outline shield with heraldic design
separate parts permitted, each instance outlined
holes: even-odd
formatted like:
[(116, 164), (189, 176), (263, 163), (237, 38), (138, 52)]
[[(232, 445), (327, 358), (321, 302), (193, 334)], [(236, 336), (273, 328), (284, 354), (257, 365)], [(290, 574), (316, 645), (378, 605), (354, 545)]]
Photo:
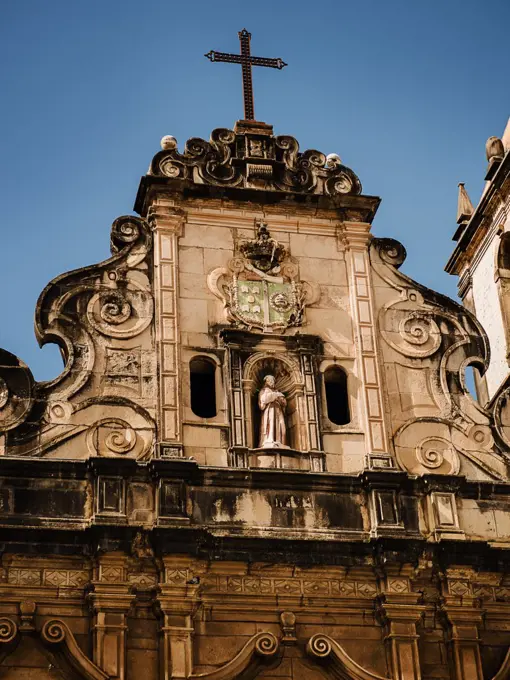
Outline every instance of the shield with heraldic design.
[(291, 282), (285, 282), (282, 277), (271, 277), (267, 275), (260, 276), (254, 272), (247, 272), (248, 276), (236, 278), (234, 285), (234, 298), (231, 312), (245, 324), (267, 330), (269, 332), (289, 326), (296, 317), (297, 310), (295, 284)]

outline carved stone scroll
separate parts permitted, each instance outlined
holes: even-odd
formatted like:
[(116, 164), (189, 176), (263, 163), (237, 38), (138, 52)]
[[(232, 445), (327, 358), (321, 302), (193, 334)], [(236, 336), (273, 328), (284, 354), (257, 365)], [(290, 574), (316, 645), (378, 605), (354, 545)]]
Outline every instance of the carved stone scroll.
[(323, 665), (333, 672), (334, 676), (346, 680), (385, 680), (383, 677), (364, 668), (355, 662), (347, 653), (341, 645), (328, 635), (318, 633), (308, 640), (306, 647), (306, 651), (309, 656)]
[(102, 262), (61, 275), (49, 283), (38, 298), (35, 319), (36, 336), (40, 344), (55, 343), (59, 345), (64, 362), (63, 372), (51, 381), (35, 383), (27, 366), (7, 352), (0, 352), (0, 432), (7, 432), (5, 450), (8, 455), (38, 457), (50, 456), (71, 459), (105, 455), (118, 455), (141, 459), (149, 458), (154, 448), (156, 397), (156, 359), (153, 334), (154, 302), (152, 288), (152, 232), (145, 221), (133, 216), (123, 216), (114, 221), (111, 231), (111, 257)]
[[(502, 480), (508, 478), (507, 461), (495, 446), (492, 430), (491, 414), (473, 399), (466, 384), (465, 373), (469, 365), (477, 365), (483, 374), (489, 364), (489, 350), (487, 336), (477, 320), (468, 310), (447, 297), (431, 291), (398, 271), (406, 256), (404, 246), (391, 239), (373, 239), (370, 249), (371, 262), (379, 284), (374, 289), (384, 291), (384, 304), (380, 304), (378, 323), (382, 342), (383, 361), (390, 380), (388, 385), (394, 443), (399, 465), (411, 474), (422, 475), (430, 474), (455, 475), (463, 473), (463, 461), (467, 459), (481, 471), (485, 478)], [(504, 441), (505, 433), (496, 414), (495, 433), (500, 442)], [(502, 396), (494, 406), (494, 413), (500, 413), (504, 401)], [(391, 289), (395, 291), (394, 295), (388, 296)]]
[(82, 651), (68, 626), (63, 621), (56, 619), (46, 621), (41, 630), (41, 640), (50, 648), (57, 648), (61, 650), (66, 659), (75, 671), (85, 680), (107, 680), (111, 677), (92, 662)]

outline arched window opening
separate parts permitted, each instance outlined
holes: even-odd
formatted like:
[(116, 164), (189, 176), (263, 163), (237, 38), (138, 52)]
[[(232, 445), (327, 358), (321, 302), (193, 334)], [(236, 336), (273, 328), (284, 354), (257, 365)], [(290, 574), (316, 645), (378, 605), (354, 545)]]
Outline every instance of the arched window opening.
[(191, 408), (193, 413), (197, 416), (204, 418), (211, 418), (217, 416), (216, 401), (216, 389), (215, 364), (209, 359), (202, 357), (198, 357), (190, 360), (190, 380)]
[(336, 366), (331, 366), (325, 371), (324, 376), (328, 419), (333, 423), (337, 425), (345, 425), (351, 421), (349, 406), (347, 384), (347, 375), (344, 370)]

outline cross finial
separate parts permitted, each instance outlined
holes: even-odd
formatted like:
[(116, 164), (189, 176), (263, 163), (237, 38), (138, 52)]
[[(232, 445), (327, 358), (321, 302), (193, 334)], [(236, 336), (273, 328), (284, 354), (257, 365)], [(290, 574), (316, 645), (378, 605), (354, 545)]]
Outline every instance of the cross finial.
[(251, 56), (250, 43), (251, 35), (245, 28), (238, 33), (240, 44), (240, 54), (235, 54), (212, 51), (204, 55), (213, 62), (221, 62), (241, 64), (242, 69), (244, 107), (244, 116), (245, 120), (255, 120), (252, 75), (251, 66), (259, 66), (275, 68), (282, 70), (287, 64), (280, 58), (264, 58)]

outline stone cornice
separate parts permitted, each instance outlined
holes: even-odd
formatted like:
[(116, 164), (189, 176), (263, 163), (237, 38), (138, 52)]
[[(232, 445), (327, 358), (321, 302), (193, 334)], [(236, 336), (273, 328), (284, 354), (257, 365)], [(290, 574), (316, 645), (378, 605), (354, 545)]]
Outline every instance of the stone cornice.
[(466, 225), (460, 237), (454, 250), (445, 267), (446, 272), (452, 274), (458, 274), (464, 266), (465, 262), (470, 246), (474, 240), (479, 241), (478, 233), (484, 226), (484, 221), (488, 214), (503, 198), (501, 190), (510, 173), (510, 153), (508, 152), (501, 163), (490, 184), (480, 201), (469, 221)]

